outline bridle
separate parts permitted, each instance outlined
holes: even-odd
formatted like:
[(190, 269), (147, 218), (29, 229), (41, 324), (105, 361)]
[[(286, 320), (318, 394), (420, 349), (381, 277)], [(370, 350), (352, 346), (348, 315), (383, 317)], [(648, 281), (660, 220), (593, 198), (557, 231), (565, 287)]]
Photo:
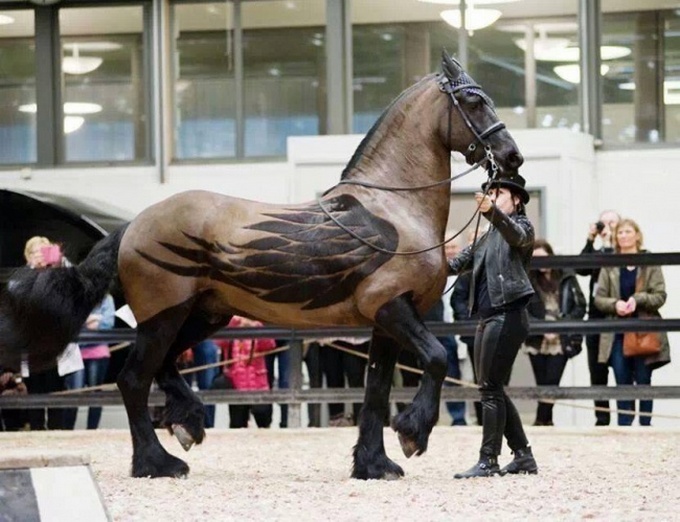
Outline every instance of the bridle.
[[(475, 138), (468, 146), (464, 155), (466, 160), (470, 161), (469, 157), (477, 148), (478, 144), (484, 147), (485, 157), (472, 165), (469, 169), (461, 173), (443, 180), (424, 185), (408, 187), (386, 186), (358, 180), (342, 180), (334, 187), (326, 191), (323, 195), (327, 194), (334, 188), (340, 185), (354, 185), (388, 191), (415, 191), (428, 189), (449, 184), (479, 168), (482, 164), (487, 163), (488, 178), (484, 195), (485, 197), (491, 188), (492, 183), (497, 177), (499, 169), (492, 150), (486, 139), (493, 134), (505, 128), (505, 124), (500, 120), (490, 126), (483, 132), (479, 133), (456, 97), (456, 93), (467, 90), (480, 96), (493, 109), (493, 103), (483, 91), (465, 72), (461, 71), (457, 79), (453, 83), (445, 73), (438, 73), (437, 84), (440, 91), (446, 93), (449, 97), (447, 144), (451, 144), (452, 130), (452, 121), (453, 106), (457, 109), (462, 119), (473, 134)], [(347, 233), (365, 245), (376, 251), (391, 255), (417, 255), (440, 248), (455, 239), (478, 217), (473, 246), (475, 245), (481, 217), (479, 210), (481, 206), (481, 200), (472, 216), (459, 232), (439, 243), (423, 249), (411, 251), (394, 251), (382, 248), (368, 241), (346, 226), (330, 213), (321, 200), (321, 196), (317, 196), (317, 202), (322, 211), (339, 227)]]

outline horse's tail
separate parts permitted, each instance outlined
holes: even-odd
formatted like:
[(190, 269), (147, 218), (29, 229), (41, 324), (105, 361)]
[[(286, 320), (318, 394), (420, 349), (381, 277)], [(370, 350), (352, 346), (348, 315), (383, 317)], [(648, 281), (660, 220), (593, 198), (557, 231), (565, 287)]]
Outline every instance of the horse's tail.
[(30, 370), (35, 371), (54, 366), (58, 355), (77, 337), (82, 326), (93, 308), (100, 303), (109, 290), (112, 280), (117, 273), (117, 262), (119, 246), (126, 227), (122, 227), (97, 243), (85, 259), (78, 266), (40, 269), (21, 268), (13, 274), (0, 301), (0, 365), (17, 367), (21, 360), (27, 358)]

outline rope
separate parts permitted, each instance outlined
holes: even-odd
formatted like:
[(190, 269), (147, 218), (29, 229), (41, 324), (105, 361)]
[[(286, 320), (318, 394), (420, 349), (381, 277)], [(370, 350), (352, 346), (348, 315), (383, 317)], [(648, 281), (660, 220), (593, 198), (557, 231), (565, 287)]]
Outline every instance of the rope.
[[(621, 410), (609, 408), (581, 405), (559, 401), (552, 399), (538, 399), (538, 402), (568, 407), (613, 413), (638, 415), (642, 417), (654, 417), (670, 419), (680, 419), (680, 415), (671, 415), (643, 412), (637, 412), (634, 410)], [(479, 386), (473, 382), (456, 379), (448, 376), (443, 380), (446, 382), (469, 388), (479, 388)], [(361, 352), (355, 351), (333, 343), (330, 343), (326, 345), (345, 352), (368, 359), (367, 355)], [(405, 365), (397, 364), (396, 367), (408, 371), (412, 373), (423, 374), (423, 370)]]
[[(637, 415), (641, 417), (653, 417), (676, 420), (680, 419), (680, 415), (640, 412), (633, 410), (622, 410), (611, 408), (599, 407), (582, 405), (550, 399), (537, 399), (539, 403), (549, 404), (593, 411), (607, 412), (611, 414), (624, 414)], [(113, 391), (117, 389), (117, 384), (111, 383), (96, 386), (50, 393), (50, 395), (69, 395), (94, 391)], [(242, 358), (232, 358), (232, 359), (190, 368), (180, 371), (181, 375), (189, 374), (211, 368), (224, 366), (242, 360)], [(368, 355), (361, 352), (332, 343), (326, 343), (323, 345), (369, 360)], [(444, 382), (468, 388), (480, 388), (476, 383), (445, 376)], [(253, 358), (262, 357), (266, 355), (282, 352), (290, 349), (290, 344), (262, 353), (254, 353)], [(420, 375), (424, 374), (424, 370), (397, 363), (396, 368)], [(314, 341), (305, 341), (302, 346), (306, 347)], [(119, 343), (124, 346), (127, 343)]]

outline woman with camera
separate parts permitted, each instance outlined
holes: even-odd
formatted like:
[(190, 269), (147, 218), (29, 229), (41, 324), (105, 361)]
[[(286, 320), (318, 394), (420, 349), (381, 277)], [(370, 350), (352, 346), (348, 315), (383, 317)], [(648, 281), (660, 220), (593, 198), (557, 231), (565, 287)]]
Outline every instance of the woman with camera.
[[(658, 310), (666, 301), (665, 283), (661, 267), (657, 266), (627, 266), (623, 267), (605, 267), (600, 271), (595, 296), (595, 306), (608, 317), (627, 318), (631, 317), (650, 318), (660, 317)], [(651, 332), (638, 335), (634, 333), (615, 333), (607, 332), (600, 335), (599, 351), (598, 355), (600, 363), (608, 364), (612, 367), (617, 385), (650, 385), (652, 371), (670, 362), (670, 349), (666, 332)], [(617, 225), (614, 235), (614, 248), (618, 254), (632, 254), (642, 252), (643, 238), (642, 233), (637, 223), (631, 219), (623, 219)], [(649, 426), (651, 422), (652, 400), (640, 400), (640, 426)], [(618, 422), (619, 426), (630, 426), (634, 419), (635, 414), (618, 412)], [(616, 401), (618, 410), (635, 411), (635, 403), (631, 400)], [(642, 339), (646, 336), (645, 343), (650, 342), (643, 347)]]
[[(71, 266), (61, 251), (59, 245), (52, 243), (48, 238), (41, 236), (33, 236), (25, 243), (24, 255), (28, 267), (38, 270), (58, 266)], [(64, 377), (60, 376), (56, 367), (40, 372), (35, 372), (28, 368), (30, 372), (25, 381), (29, 394), (45, 394), (65, 390)], [(27, 415), (31, 430), (60, 429), (65, 429), (66, 423), (66, 410), (61, 408), (35, 408), (27, 410)]]
[[(582, 319), (586, 311), (586, 301), (573, 272), (559, 269), (543, 268), (531, 270), (529, 274), (535, 293), (526, 309), (531, 317), (541, 320)], [(583, 336), (579, 334), (561, 336), (553, 332), (542, 335), (529, 337), (525, 342), (525, 350), (529, 356), (537, 385), (559, 385), (568, 359), (581, 352)], [(534, 426), (553, 426), (553, 404), (539, 401)], [(533, 257), (542, 257), (555, 255), (552, 247), (545, 239), (537, 239), (534, 244)]]

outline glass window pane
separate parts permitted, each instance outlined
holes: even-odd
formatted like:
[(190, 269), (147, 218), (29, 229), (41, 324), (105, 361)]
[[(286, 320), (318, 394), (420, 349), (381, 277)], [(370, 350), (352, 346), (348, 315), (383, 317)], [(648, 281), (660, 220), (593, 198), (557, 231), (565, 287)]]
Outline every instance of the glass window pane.
[(636, 142), (656, 143), (663, 140), (663, 124), (661, 120), (663, 101), (663, 90), (660, 69), (661, 43), (658, 37), (660, 20), (660, 12), (647, 11), (633, 13), (607, 14), (603, 15), (603, 30), (602, 41), (603, 45), (626, 50), (626, 54), (616, 59), (605, 60), (603, 55), (603, 63), (608, 68), (604, 77), (603, 134), (605, 142), (613, 144), (624, 144)]
[(665, 142), (680, 143), (680, 13), (674, 10), (664, 12), (665, 19), (664, 28), (664, 42), (663, 46), (664, 54), (663, 60), (664, 66), (663, 97), (663, 101), (665, 108)]
[(236, 156), (236, 92), (234, 64), (233, 5), (225, 2), (181, 4), (174, 6), (175, 42), (175, 159), (199, 158), (225, 158)]
[(243, 28), (244, 92), (245, 129), (244, 144), (246, 157), (285, 156), (287, 137), (299, 135), (317, 135), (320, 131), (320, 115), (325, 109), (325, 92), (321, 88), (325, 82), (325, 0), (269, 1), (243, 3)]
[(441, 50), (446, 48), (449, 53), (455, 54), (457, 50), (457, 36), (447, 29), (444, 23), (436, 23), (367, 24), (353, 25), (353, 98), (354, 104), (353, 131), (357, 133), (367, 132), (392, 100), (408, 87), (424, 76), (440, 69)]
[(24, 164), (35, 163), (37, 159), (37, 152), (35, 63), (34, 14), (32, 10), (0, 10), (0, 164)]
[(143, 10), (142, 6), (122, 6), (120, 7), (64, 8), (59, 11), (62, 59), (62, 78), (64, 107), (65, 159), (69, 162), (138, 161), (149, 157), (147, 140), (149, 119), (146, 89)]

